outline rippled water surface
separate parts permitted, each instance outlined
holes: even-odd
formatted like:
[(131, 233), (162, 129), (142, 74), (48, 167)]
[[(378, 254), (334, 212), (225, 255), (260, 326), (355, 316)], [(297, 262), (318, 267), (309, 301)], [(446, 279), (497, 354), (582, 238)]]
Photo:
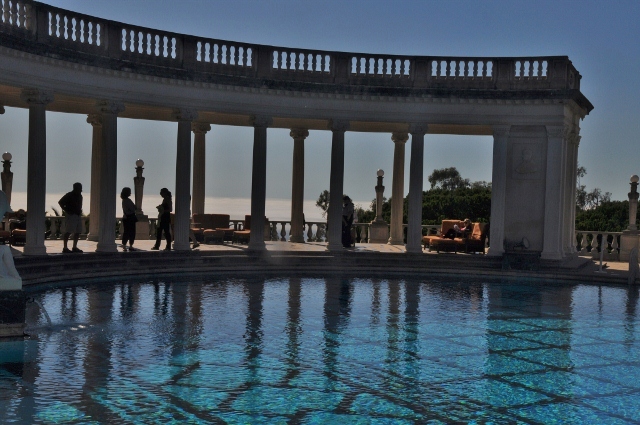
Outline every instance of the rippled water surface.
[(27, 308), (29, 339), (0, 341), (0, 423), (83, 424), (441, 424), (448, 423), (640, 424), (640, 330), (637, 289), (458, 281), (286, 278), (265, 280), (155, 281), (120, 284), (92, 284), (34, 294), (51, 316), (51, 327), (36, 303)]

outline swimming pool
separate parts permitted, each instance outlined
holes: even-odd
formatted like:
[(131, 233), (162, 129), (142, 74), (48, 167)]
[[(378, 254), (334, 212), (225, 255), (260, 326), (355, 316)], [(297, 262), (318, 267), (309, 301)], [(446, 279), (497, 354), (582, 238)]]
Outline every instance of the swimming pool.
[(527, 283), (451, 280), (307, 278), (235, 279), (96, 284), (43, 291), (34, 295), (51, 316), (51, 327), (36, 304), (27, 307), (29, 339), (0, 342), (0, 423), (85, 424), (113, 423), (346, 424), (536, 423), (615, 424), (637, 423), (640, 416), (640, 324), (638, 320), (638, 290), (584, 285), (559, 286)]

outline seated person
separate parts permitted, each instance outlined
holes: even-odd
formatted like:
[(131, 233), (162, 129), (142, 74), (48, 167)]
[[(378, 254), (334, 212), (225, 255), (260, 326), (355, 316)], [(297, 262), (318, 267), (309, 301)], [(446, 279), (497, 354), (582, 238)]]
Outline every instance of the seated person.
[(462, 238), (468, 237), (473, 231), (473, 223), (467, 217), (464, 221), (464, 226), (465, 227), (461, 228), (455, 223), (453, 229), (449, 229), (443, 237), (446, 238), (453, 239), (457, 237)]

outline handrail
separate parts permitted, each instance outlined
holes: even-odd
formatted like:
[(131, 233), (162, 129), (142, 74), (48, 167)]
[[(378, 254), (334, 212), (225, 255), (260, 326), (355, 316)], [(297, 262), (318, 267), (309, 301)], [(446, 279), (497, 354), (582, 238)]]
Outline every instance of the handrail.
[[(567, 56), (514, 57), (458, 57), (397, 55), (314, 50), (246, 43), (181, 34), (108, 20), (59, 8), (31, 0), (0, 0), (0, 45), (75, 62), (147, 74), (208, 81), (215, 81), (215, 76), (243, 77), (230, 80), (222, 78), (222, 82), (267, 87), (283, 82), (313, 83), (312, 90), (318, 90), (318, 83), (337, 85), (424, 89), (541, 90), (579, 90), (581, 77)], [(296, 89), (306, 90), (304, 84)]]

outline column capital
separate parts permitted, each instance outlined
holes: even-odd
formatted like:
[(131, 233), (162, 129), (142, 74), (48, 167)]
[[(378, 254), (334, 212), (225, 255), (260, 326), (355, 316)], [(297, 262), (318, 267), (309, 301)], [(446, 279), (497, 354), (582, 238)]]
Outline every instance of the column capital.
[(103, 121), (102, 119), (102, 115), (100, 114), (88, 114), (86, 121), (88, 123), (95, 127), (96, 126), (102, 126)]
[(272, 117), (264, 115), (251, 115), (250, 120), (253, 126), (256, 127), (261, 128), (265, 128), (270, 126), (274, 123)]
[(97, 111), (102, 114), (114, 114), (116, 115), (125, 110), (125, 107), (123, 102), (104, 99), (97, 101), (95, 106)]
[(309, 135), (309, 131), (307, 129), (297, 128), (292, 128), (290, 132), (290, 136), (295, 140), (302, 140), (306, 139)]
[(492, 128), (494, 137), (508, 137), (510, 132), (511, 126), (512, 125), (493, 125)]
[(546, 128), (547, 132), (547, 136), (550, 138), (567, 138), (569, 135), (569, 129), (567, 126), (563, 125), (550, 125), (552, 126), (547, 125)]
[(173, 120), (180, 121), (193, 121), (198, 118), (198, 113), (196, 110), (185, 108), (174, 108), (171, 115)]
[(567, 138), (568, 142), (572, 145), (579, 146), (580, 140), (581, 140), (581, 136), (579, 134), (579, 129), (574, 128), (568, 133)]
[(409, 126), (409, 133), (413, 135), (423, 135), (427, 133), (428, 131), (428, 124), (424, 123), (410, 123)]
[(408, 139), (408, 133), (400, 132), (393, 132), (391, 138), (394, 143), (406, 143)]
[(340, 120), (330, 119), (328, 123), (328, 128), (332, 131), (343, 132), (347, 131), (350, 127), (350, 122), (347, 120)]
[(20, 96), (22, 100), (30, 104), (39, 104), (46, 105), (50, 103), (54, 100), (54, 96), (52, 92), (37, 89), (27, 88), (28, 89), (23, 89)]
[(191, 127), (192, 132), (195, 134), (205, 134), (209, 131), (211, 130), (211, 126), (209, 123), (201, 122), (192, 122)]

